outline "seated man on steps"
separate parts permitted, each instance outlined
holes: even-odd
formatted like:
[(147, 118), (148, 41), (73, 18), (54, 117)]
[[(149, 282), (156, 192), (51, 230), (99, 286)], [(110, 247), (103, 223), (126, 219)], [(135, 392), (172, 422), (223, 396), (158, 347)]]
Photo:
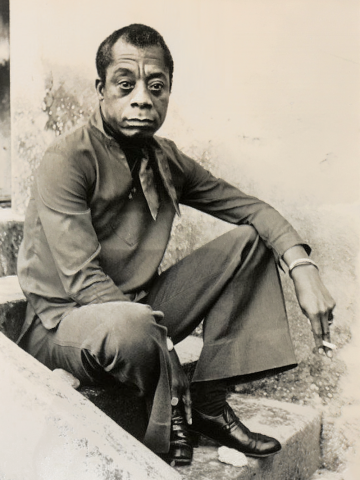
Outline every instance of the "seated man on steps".
[[(84, 384), (100, 384), (104, 379), (128, 385), (147, 399), (149, 418), (144, 444), (173, 464), (190, 464), (193, 453), (190, 433), (202, 434), (251, 456), (264, 457), (278, 452), (282, 447), (276, 439), (249, 431), (239, 420), (226, 401), (227, 388), (248, 375), (282, 371), (296, 366), (284, 305), (277, 264), (282, 258), (289, 267), (301, 309), (311, 322), (316, 345), (323, 354), (330, 353), (322, 342), (330, 340), (329, 328), (335, 303), (321, 280), (315, 263), (309, 259), (310, 248), (282, 216), (266, 203), (245, 194), (225, 181), (216, 178), (183, 153), (169, 140), (154, 136), (165, 120), (173, 78), (173, 60), (164, 39), (151, 27), (135, 24), (113, 32), (99, 47), (96, 59), (98, 78), (95, 84), (100, 105), (87, 124), (60, 138), (49, 147), (37, 172), (31, 200), (26, 214), (24, 238), (19, 254), (18, 271), (20, 283), (28, 301), (26, 320), (18, 342), (23, 348), (51, 369), (62, 368), (73, 374)], [(179, 204), (187, 205), (234, 224), (236, 228), (207, 244), (161, 274), (158, 269), (168, 243), (174, 216), (179, 213)], [(190, 334), (204, 318), (204, 346), (190, 386), (172, 346)]]

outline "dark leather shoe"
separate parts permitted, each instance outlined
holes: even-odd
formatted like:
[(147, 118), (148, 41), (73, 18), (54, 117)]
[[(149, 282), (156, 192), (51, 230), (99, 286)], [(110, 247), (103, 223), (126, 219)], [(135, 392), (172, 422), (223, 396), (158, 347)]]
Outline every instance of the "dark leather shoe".
[(192, 424), (191, 429), (198, 434), (203, 435), (227, 447), (236, 449), (248, 456), (262, 458), (276, 453), (281, 450), (281, 445), (276, 439), (257, 433), (253, 433), (244, 425), (240, 421), (230, 406), (226, 404), (222, 415), (215, 417), (208, 416), (193, 409), (192, 414)]
[(171, 429), (170, 438), (170, 448), (168, 453), (159, 455), (164, 460), (172, 466), (179, 465), (188, 465), (191, 463), (193, 456), (193, 448), (190, 434), (185, 417), (181, 408), (177, 407), (172, 407)]

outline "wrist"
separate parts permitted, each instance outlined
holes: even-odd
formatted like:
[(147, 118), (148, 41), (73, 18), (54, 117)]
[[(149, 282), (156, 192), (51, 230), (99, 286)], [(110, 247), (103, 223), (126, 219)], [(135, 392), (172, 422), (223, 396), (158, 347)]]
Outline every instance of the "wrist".
[(296, 245), (292, 247), (291, 247), (285, 251), (282, 257), (287, 266), (288, 266), (294, 261), (301, 258), (309, 258), (309, 256), (307, 252), (303, 246), (301, 245)]
[(318, 272), (319, 268), (318, 266), (315, 262), (308, 258), (301, 258), (292, 262), (289, 266), (289, 275), (293, 280), (297, 277), (301, 276), (305, 273), (307, 274), (311, 270), (315, 271), (316, 269)]

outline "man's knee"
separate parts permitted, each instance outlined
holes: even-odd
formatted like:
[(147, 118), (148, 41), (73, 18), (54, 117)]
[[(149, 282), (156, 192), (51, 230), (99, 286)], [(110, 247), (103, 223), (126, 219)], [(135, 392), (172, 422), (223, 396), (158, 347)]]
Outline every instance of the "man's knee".
[(241, 225), (228, 232), (232, 234), (235, 239), (240, 239), (243, 241), (250, 242), (248, 243), (253, 243), (259, 239), (259, 235), (257, 231), (253, 226), (249, 225)]
[(229, 252), (229, 254), (234, 254), (240, 250), (240, 252), (247, 251), (255, 244), (262, 243), (258, 233), (255, 228), (250, 225), (241, 225), (226, 233), (218, 238), (222, 247), (223, 251)]
[(272, 258), (272, 252), (268, 249), (255, 228), (250, 225), (240, 225), (224, 235), (222, 248), (225, 253), (236, 262), (237, 258), (241, 265), (249, 256), (261, 262), (265, 259)]
[(162, 340), (166, 335), (166, 331), (165, 327), (158, 325), (155, 319), (154, 314), (151, 308), (145, 305), (127, 302), (116, 302), (112, 306), (108, 305), (107, 314), (99, 324), (87, 342), (86, 348), (90, 350), (92, 354), (98, 358), (104, 367), (115, 361), (125, 362), (130, 360), (140, 362), (150, 361), (156, 353)]

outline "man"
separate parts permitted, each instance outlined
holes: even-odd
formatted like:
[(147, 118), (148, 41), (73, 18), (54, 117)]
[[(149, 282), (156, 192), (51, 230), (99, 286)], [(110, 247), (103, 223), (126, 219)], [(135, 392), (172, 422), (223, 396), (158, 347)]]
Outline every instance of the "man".
[[(98, 48), (96, 63), (99, 77), (95, 83), (100, 106), (86, 125), (59, 139), (48, 149), (38, 171), (25, 222), (24, 239), (19, 253), (18, 270), (20, 282), (28, 300), (27, 316), (19, 342), (21, 346), (50, 368), (62, 368), (74, 374), (82, 383), (95, 384), (106, 380), (121, 382), (146, 397), (149, 407), (149, 420), (144, 443), (172, 463), (189, 464), (193, 453), (189, 429), (196, 435), (202, 434), (252, 456), (264, 457), (278, 452), (282, 447), (276, 439), (251, 432), (241, 423), (225, 400), (228, 387), (247, 375), (282, 371), (296, 366), (276, 263), (283, 259), (289, 267), (301, 309), (311, 320), (316, 345), (323, 354), (328, 352), (322, 341), (330, 341), (329, 326), (335, 304), (320, 278), (316, 265), (308, 256), (310, 249), (282, 216), (267, 204), (214, 177), (194, 161), (181, 153), (171, 141), (153, 136), (165, 120), (172, 84), (173, 60), (164, 40), (155, 30), (143, 25), (134, 24), (114, 32)], [(157, 271), (169, 240), (173, 218), (179, 211), (179, 203), (186, 204), (238, 226), (233, 230), (196, 251), (160, 275)], [(204, 346), (190, 387), (173, 346), (192, 332), (204, 318)]]

